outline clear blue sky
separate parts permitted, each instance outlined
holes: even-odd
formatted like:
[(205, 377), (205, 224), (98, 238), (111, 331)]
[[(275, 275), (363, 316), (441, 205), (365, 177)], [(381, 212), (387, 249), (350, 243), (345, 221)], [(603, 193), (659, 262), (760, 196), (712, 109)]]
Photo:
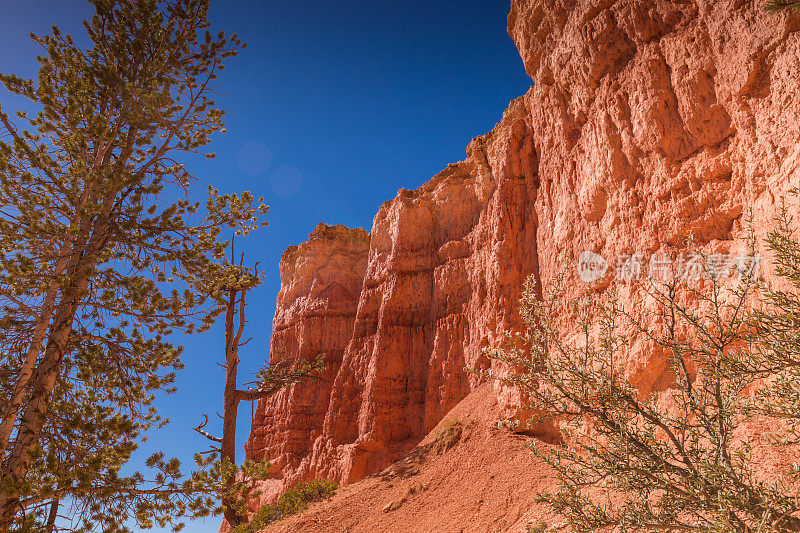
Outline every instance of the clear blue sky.
[[(216, 160), (192, 162), (201, 194), (208, 182), (224, 191), (245, 190), (264, 196), (271, 208), (268, 217), (270, 226), (252, 235), (245, 245), (249, 262), (259, 261), (269, 277), (249, 300), (247, 335), (254, 337), (242, 354), (241, 376), (246, 377), (267, 359), (270, 330), (279, 284), (277, 262), (285, 247), (304, 241), (318, 222), (370, 228), (377, 207), (403, 187), (413, 190), (451, 162), (463, 159), (469, 140), (492, 129), (510, 100), (524, 93), (531, 83), (506, 29), (507, 1), (452, 0), (404, 1), (215, 0), (212, 4), (212, 27), (238, 33), (249, 46), (223, 73), (220, 103), (227, 112), (228, 133), (217, 137), (212, 145)], [(194, 338), (176, 340), (186, 345), (185, 368), (179, 379), (179, 392), (160, 401), (161, 412), (172, 420), (168, 427), (153, 435), (144, 449), (160, 449), (189, 463), (194, 452), (207, 448), (205, 440), (191, 430), (207, 414), (221, 411), (222, 373), (216, 363), (223, 349), (219, 324), (213, 331)], [(44, 33), (53, 23), (76, 35), (81, 34), (80, 20), (91, 13), (88, 3), (78, 0), (0, 0), (0, 72), (32, 75), (37, 48), (27, 37), (30, 32)], [(239, 459), (249, 428), (250, 406), (242, 403), (239, 427)], [(187, 533), (216, 532), (219, 518), (187, 525)], [(0, 90), (0, 101), (8, 111), (21, 104)]]

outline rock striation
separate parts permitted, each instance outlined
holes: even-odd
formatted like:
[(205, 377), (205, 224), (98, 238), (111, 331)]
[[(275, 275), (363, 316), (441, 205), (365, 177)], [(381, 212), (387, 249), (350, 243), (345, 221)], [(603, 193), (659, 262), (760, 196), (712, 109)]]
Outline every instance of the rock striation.
[[(466, 160), (452, 164), (414, 192), (403, 189), (379, 209), (370, 232), (320, 225), (303, 245), (287, 249), (280, 266), (282, 284), (273, 328), (271, 357), (311, 358), (322, 352), (328, 355), (328, 381), (304, 382), (259, 403), (247, 450), (249, 457), (272, 460), (277, 469), (266, 498), (301, 478), (322, 477), (344, 483), (355, 482), (384, 467), (416, 446), (452, 407), (483, 382), (464, 367), (487, 370), (491, 365), (482, 350), (499, 345), (502, 331), (518, 325), (516, 303), (526, 278), (532, 274), (544, 287), (587, 250), (611, 262), (609, 278), (622, 254), (676, 254), (682, 251), (690, 234), (705, 252), (741, 252), (750, 227), (763, 237), (783, 193), (800, 183), (800, 100), (795, 96), (800, 76), (800, 20), (766, 14), (760, 1), (720, 0), (512, 0), (507, 25), (534, 85), (511, 104), (493, 130), (469, 143)], [(664, 361), (636, 344), (626, 368), (633, 383), (645, 392), (669, 385)], [(523, 416), (514, 391), (495, 384), (493, 390), (508, 417)], [(566, 292), (576, 298), (587, 286), (571, 275)], [(631, 291), (623, 286), (619, 297), (633, 301)]]
[(367, 262), (370, 239), (365, 230), (319, 224), (304, 244), (290, 247), (283, 253), (279, 266), (282, 285), (278, 296), (271, 340), (271, 361), (277, 362), (287, 358), (313, 361), (319, 354), (325, 354), (326, 370), (322, 378), (306, 381), (260, 402), (246, 448), (247, 455), (261, 457), (267, 449), (280, 449), (280, 453), (270, 457), (275, 471), (279, 471), (293, 460), (308, 457), (312, 450), (313, 438), (321, 433), (321, 421), (325, 418), (333, 384), (341, 364), (344, 352), (350, 340)]

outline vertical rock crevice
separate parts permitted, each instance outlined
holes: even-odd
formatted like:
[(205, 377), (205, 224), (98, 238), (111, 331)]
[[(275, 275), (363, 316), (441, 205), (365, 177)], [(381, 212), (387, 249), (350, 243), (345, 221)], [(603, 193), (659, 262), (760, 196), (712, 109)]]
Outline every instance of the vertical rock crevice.
[(396, 198), (382, 205), (375, 217), (368, 240), (361, 231), (319, 226), (305, 244), (288, 249), (281, 260), (281, 287), (273, 330), (273, 357), (312, 357), (317, 353), (328, 353), (330, 382), (302, 382), (259, 404), (248, 448), (250, 458), (272, 460), (276, 477), (272, 492), (304, 478), (319, 476), (341, 482), (354, 482), (383, 467), (411, 450), (440, 420), (482, 380), (464, 367), (487, 368), (483, 348), (497, 343), (503, 330), (516, 326), (516, 305), (525, 277), (537, 270), (536, 218), (537, 161), (527, 117), (526, 98), (515, 100), (493, 131), (472, 141), (466, 160), (450, 166), (416, 191), (399, 190)]

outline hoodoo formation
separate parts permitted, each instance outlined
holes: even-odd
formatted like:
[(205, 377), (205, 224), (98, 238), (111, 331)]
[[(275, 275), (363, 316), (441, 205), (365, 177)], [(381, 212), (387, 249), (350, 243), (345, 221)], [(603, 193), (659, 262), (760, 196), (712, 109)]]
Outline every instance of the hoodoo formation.
[[(759, 238), (770, 227), (780, 195), (798, 184), (800, 50), (799, 19), (770, 16), (757, 1), (704, 0), (512, 0), (507, 26), (533, 83), (529, 91), (510, 103), (494, 130), (469, 142), (466, 160), (450, 165), (417, 190), (403, 190), (379, 208), (370, 231), (320, 224), (305, 243), (285, 251), (280, 264), (281, 284), (272, 337), (272, 359), (328, 357), (327, 380), (307, 380), (259, 403), (247, 448), (249, 457), (273, 461), (274, 477), (265, 484), (265, 500), (302, 479), (323, 478), (348, 485), (374, 474), (410, 452), (462, 401), (491, 403), (498, 420), (525, 416), (514, 390), (484, 380), (464, 368), (487, 369), (491, 364), (482, 351), (499, 344), (502, 331), (518, 326), (517, 304), (525, 279), (532, 274), (545, 286), (586, 250), (607, 259), (612, 272), (621, 256), (681, 253), (690, 234), (703, 252), (731, 254), (743, 252), (750, 219)], [(632, 383), (644, 393), (669, 386), (665, 359), (642, 348), (631, 331), (632, 347), (625, 367)], [(577, 297), (587, 286), (571, 275), (566, 293)], [(769, 254), (762, 248), (762, 271), (769, 277)]]

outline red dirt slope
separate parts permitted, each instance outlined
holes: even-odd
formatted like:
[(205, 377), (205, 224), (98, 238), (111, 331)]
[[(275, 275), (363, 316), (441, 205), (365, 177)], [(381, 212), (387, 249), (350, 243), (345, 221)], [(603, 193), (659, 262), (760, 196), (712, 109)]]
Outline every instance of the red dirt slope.
[(420, 533), (425, 532), (527, 532), (529, 527), (542, 521), (553, 522), (545, 507), (534, 503), (536, 493), (553, 484), (548, 478), (547, 467), (535, 458), (527, 447), (534, 439), (510, 431), (501, 426), (496, 396), (488, 383), (475, 390), (454, 408), (443, 420), (410, 454), (373, 476), (339, 489), (332, 498), (311, 505), (305, 513), (272, 525), (263, 531), (271, 533), (318, 532)]

